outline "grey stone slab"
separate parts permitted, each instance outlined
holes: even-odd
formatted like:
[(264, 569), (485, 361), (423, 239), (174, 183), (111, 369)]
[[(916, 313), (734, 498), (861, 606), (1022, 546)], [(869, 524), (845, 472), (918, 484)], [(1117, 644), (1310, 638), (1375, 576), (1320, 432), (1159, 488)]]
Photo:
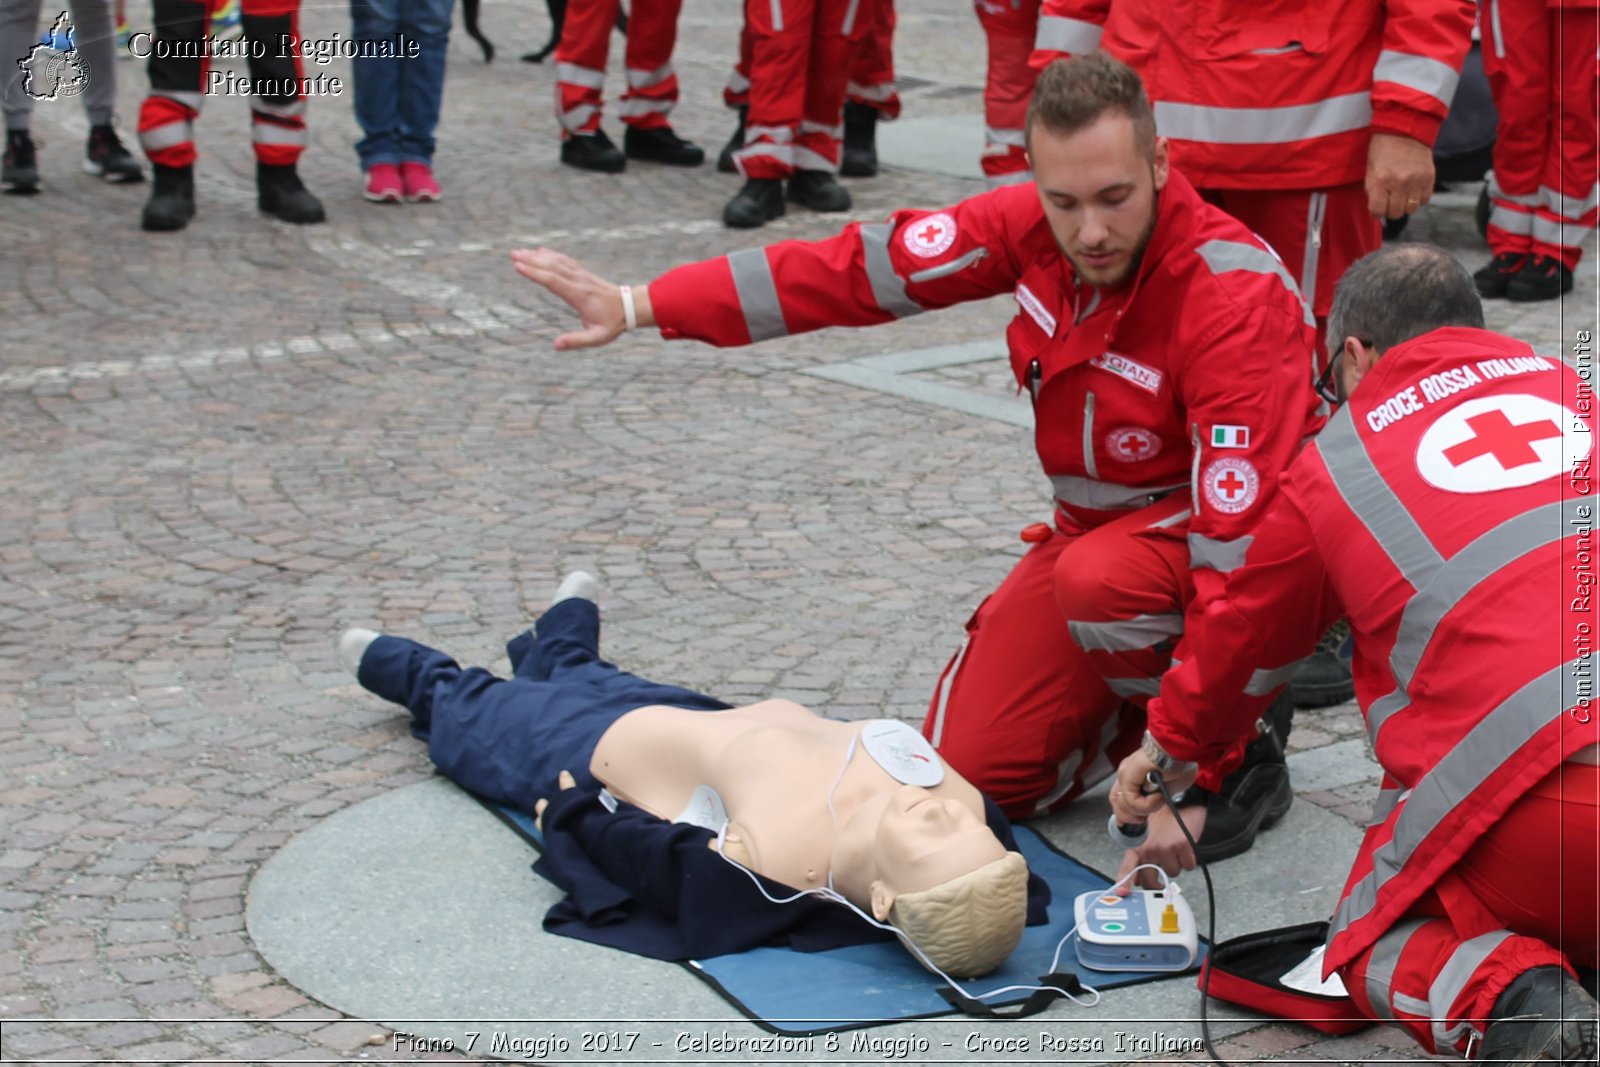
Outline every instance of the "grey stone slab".
[[(558, 893), (528, 869), (534, 853), (511, 830), (444, 779), (433, 779), (367, 800), (332, 816), (287, 844), (260, 871), (249, 888), (247, 923), (253, 942), (273, 969), (296, 988), (351, 1017), (370, 1019), (395, 1030), (394, 1048), (415, 1051), (449, 1040), (456, 1050), (514, 1058), (548, 1058), (569, 1062), (749, 1062), (750, 1044), (767, 1036), (683, 968), (545, 934), (539, 920)], [(1140, 1052), (1197, 1048), (1199, 997), (1189, 976), (1108, 991), (1094, 1008), (1062, 1002), (1026, 1021), (921, 1020), (838, 1035), (839, 1049), (820, 1038), (762, 1054), (763, 1062), (838, 1062), (841, 1048), (875, 1056), (899, 1048), (919, 1062), (1017, 1059), (1023, 1051), (1049, 1054), (1053, 1062), (1123, 1062)], [(1325, 898), (1303, 886), (1333, 877), (1323, 819), (1308, 805), (1288, 817), (1251, 864), (1236, 861), (1221, 884), (1231, 887), (1221, 907), (1233, 931), (1316, 916)], [(1105, 868), (1115, 864), (1104, 836), (1103, 799), (1039, 824), (1045, 835)], [(1251, 1025), (1223, 1005), (1211, 1005), (1215, 1037)], [(612, 1056), (579, 1054), (583, 1040), (610, 1042), (630, 1034), (634, 1045)], [(710, 1045), (746, 1042), (742, 1052)], [(1325, 841), (1321, 848), (1304, 847), (1311, 836)]]
[(1364, 782), (1377, 781), (1381, 776), (1381, 769), (1369, 754), (1365, 740), (1356, 738), (1292, 754), (1288, 760), (1295, 789), (1302, 791), (1335, 789)]
[(984, 144), (983, 121), (980, 110), (967, 113), (926, 116), (904, 116), (893, 122), (880, 124), (877, 129), (877, 145), (880, 161), (890, 166), (961, 178), (983, 179), (979, 158)]

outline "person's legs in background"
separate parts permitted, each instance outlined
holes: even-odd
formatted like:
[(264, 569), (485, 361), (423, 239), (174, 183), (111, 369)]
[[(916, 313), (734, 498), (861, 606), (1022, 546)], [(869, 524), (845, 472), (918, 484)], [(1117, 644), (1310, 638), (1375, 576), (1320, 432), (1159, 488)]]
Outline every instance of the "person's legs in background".
[(314, 224), (326, 220), (322, 203), (304, 187), (297, 171), (297, 162), (307, 143), (306, 100), (299, 87), (305, 71), (300, 55), (299, 12), (300, 0), (241, 0), (242, 23), (247, 40), (265, 42), (291, 41), (290, 49), (272, 46), (250, 52), (247, 63), (253, 85), (269, 84), (291, 91), (268, 94), (253, 92), (250, 98), (252, 143), (256, 161), (258, 209), (287, 223)]
[(399, 167), (404, 196), (409, 202), (433, 202), (441, 199), (442, 191), (433, 174), (432, 165), (445, 81), (448, 45), (454, 0), (403, 0), (402, 33), (417, 44), (418, 56), (405, 59), (400, 76), (399, 124)]
[(1477, 290), (1486, 298), (1506, 297), (1513, 278), (1532, 261), (1534, 221), (1542, 202), (1540, 186), (1550, 148), (1552, 102), (1550, 95), (1553, 68), (1551, 18), (1543, 0), (1496, 0), (1481, 23), (1483, 62), (1498, 115), (1489, 190), (1491, 211), (1486, 235), (1492, 260), (1473, 275)]
[(985, 142), (980, 162), (991, 188), (1030, 180), (1024, 141), (1026, 109), (1039, 73), (1028, 64), (1036, 38), (1040, 0), (1021, 0), (1016, 4), (978, 0), (975, 8), (987, 42), (987, 72), (984, 92)]
[(839, 174), (849, 177), (869, 177), (877, 174), (878, 164), (875, 141), (876, 124), (880, 121), (891, 121), (899, 116), (901, 104), (895, 85), (892, 41), (896, 20), (893, 0), (867, 0), (859, 14), (851, 48), (844, 114), (844, 132)]
[[(398, 55), (358, 54), (351, 62), (354, 115), (364, 135), (354, 146), (365, 180), (364, 197), (379, 203), (399, 203), (404, 196), (400, 175), (402, 84), (406, 67), (417, 61)], [(404, 0), (351, 0), (352, 37), (359, 45), (394, 43), (401, 29), (400, 7)], [(380, 52), (375, 48), (361, 51)]]
[(566, 15), (556, 53), (556, 104), (561, 133), (560, 159), (564, 165), (605, 173), (621, 172), (626, 166), (626, 158), (601, 128), (602, 94), (609, 52), (610, 35), (618, 14), (619, 0), (568, 0)]
[(678, 166), (699, 166), (706, 156), (702, 149), (677, 135), (668, 119), (679, 97), (679, 83), (672, 61), (682, 0), (636, 0), (630, 11), (625, 64), (627, 87), (618, 110), (625, 125), (624, 151), (627, 158)]

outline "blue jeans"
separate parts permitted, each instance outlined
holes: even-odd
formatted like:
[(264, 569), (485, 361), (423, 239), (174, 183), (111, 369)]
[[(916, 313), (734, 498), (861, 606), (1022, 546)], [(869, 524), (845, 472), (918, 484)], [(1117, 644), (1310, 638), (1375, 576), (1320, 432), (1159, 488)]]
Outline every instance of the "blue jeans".
[(441, 772), (469, 791), (531, 813), (536, 798), (554, 795), (560, 770), (570, 770), (581, 787), (599, 788), (588, 767), (594, 750), (605, 730), (629, 710), (656, 704), (700, 710), (726, 709), (729, 705), (703, 694), (642, 679), (619, 669), (599, 657), (599, 612), (594, 603), (574, 597), (550, 607), (532, 631), (520, 635), (506, 645), (514, 676), (501, 680), (482, 668), (464, 669), (444, 653), (404, 638), (381, 635), (366, 649), (357, 678), (366, 689), (411, 710), (413, 735), (428, 744), (430, 758)]
[[(352, 59), (354, 113), (365, 135), (355, 146), (363, 171), (379, 163), (417, 162), (431, 165), (441, 105), (454, 0), (351, 0), (352, 34), (357, 43), (377, 42), (387, 44), (393, 55), (382, 57), (357, 57)], [(410, 56), (413, 44), (418, 54)]]

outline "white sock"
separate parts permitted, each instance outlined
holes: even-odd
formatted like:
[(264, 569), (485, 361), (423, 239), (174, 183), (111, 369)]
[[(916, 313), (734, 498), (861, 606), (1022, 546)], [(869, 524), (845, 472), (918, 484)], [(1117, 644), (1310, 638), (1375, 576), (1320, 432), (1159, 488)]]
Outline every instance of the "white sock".
[(342, 665), (353, 675), (357, 675), (364, 655), (370, 645), (380, 634), (369, 629), (353, 628), (345, 631), (341, 636), (338, 643), (338, 654)]
[(558, 587), (551, 603), (551, 607), (564, 600), (576, 598), (597, 603), (602, 590), (600, 583), (593, 575), (581, 570), (575, 570), (566, 575)]

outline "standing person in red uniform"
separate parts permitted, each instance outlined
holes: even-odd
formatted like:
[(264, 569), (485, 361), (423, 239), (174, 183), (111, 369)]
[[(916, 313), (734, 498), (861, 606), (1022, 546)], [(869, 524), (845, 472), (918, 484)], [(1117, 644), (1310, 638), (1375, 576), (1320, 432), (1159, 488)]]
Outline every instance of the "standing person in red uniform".
[(562, 135), (560, 158), (565, 165), (602, 172), (622, 172), (629, 158), (682, 166), (697, 166), (704, 161), (704, 150), (678, 136), (667, 119), (678, 98), (678, 82), (671, 59), (675, 45), (681, 0), (636, 0), (629, 13), (625, 62), (627, 86), (619, 110), (626, 129), (621, 152), (600, 127), (603, 88), (612, 29), (616, 22), (620, 0), (570, 0), (556, 55), (556, 104)]
[[(1172, 790), (1183, 788), (1196, 761), (1211, 761), (1244, 731), (1266, 696), (1253, 692), (1254, 664), (1304, 655), (1330, 619), (1348, 616), (1354, 632), (1357, 697), (1385, 780), (1333, 923), (1324, 960), (1368, 1016), (1402, 1026), (1431, 1054), (1465, 1051), (1496, 1062), (1595, 1062), (1595, 1003), (1571, 978), (1571, 964), (1596, 967), (1600, 902), (1600, 785), (1594, 691), (1594, 398), (1577, 367), (1486, 330), (1471, 278), (1444, 251), (1430, 246), (1398, 244), (1358, 261), (1341, 283), (1330, 318), (1331, 375), (1346, 405), (1282, 476), (1280, 492), (1187, 639), (1193, 654), (1167, 675), (1151, 706), (1145, 747), (1122, 762), (1111, 802), (1121, 822), (1140, 822), (1163, 802), (1140, 791), (1146, 775), (1159, 770)], [(1174, 871), (1193, 862), (1170, 831), (1139, 854)]]
[(984, 95), (985, 143), (979, 162), (991, 187), (1027, 182), (1029, 168), (1024, 138), (1024, 122), (1038, 72), (1030, 63), (1040, 16), (1040, 0), (975, 0), (976, 13), (986, 38), (987, 62)]
[[(207, 53), (211, 15), (222, 6), (220, 0), (154, 0), (154, 28), (148, 69), (151, 91), (141, 107), (138, 126), (141, 145), (153, 166), (154, 184), (141, 218), (146, 231), (173, 231), (183, 229), (195, 213), (193, 166), (197, 157), (192, 128), (205, 98), (210, 59)], [(249, 95), (253, 149), (255, 154), (259, 210), (282, 220), (299, 224), (321, 223), (325, 218), (323, 205), (302, 183), (295, 166), (307, 142), (299, 27), (300, 0), (243, 0), (242, 25), (250, 50), (247, 56), (251, 85), (270, 85), (273, 91)]]
[(733, 154), (734, 164), (747, 181), (724, 208), (723, 223), (732, 228), (756, 228), (785, 213), (785, 200), (824, 212), (846, 211), (852, 206), (849, 193), (835, 178), (839, 165), (850, 46), (861, 12), (854, 0), (745, 0), (745, 26), (751, 38), (749, 105), (744, 124), (744, 147)]
[(1583, 239), (1595, 229), (1600, 196), (1600, 113), (1595, 105), (1600, 84), (1600, 0), (1486, 0), (1481, 21), (1485, 68), (1499, 117), (1490, 182), (1491, 212), (1487, 235), (1493, 259), (1473, 276), (1481, 295), (1523, 301), (1552, 300), (1571, 290)]
[[(901, 104), (895, 83), (892, 42), (896, 19), (893, 0), (866, 0), (858, 7), (851, 40), (844, 112), (843, 139), (839, 173), (847, 177), (871, 177), (877, 173), (875, 134), (878, 121), (891, 121), (899, 116)], [(738, 124), (718, 158), (718, 170), (727, 173), (738, 173), (733, 157), (744, 145), (751, 86), (749, 75), (754, 40), (747, 19), (740, 36), (740, 54), (722, 93), (726, 106), (739, 112)]]
[(1042, 0), (1034, 64), (1103, 48), (1140, 71), (1154, 105), (1158, 130), (1171, 140), (1173, 159), (1208, 200), (1234, 215), (1269, 242), (1295, 277), (1321, 323), (1325, 321), (1335, 286), (1347, 266), (1382, 243), (1380, 218), (1398, 218), (1429, 202), (1435, 185), (1431, 149), (1452, 98), (1471, 37), (1473, 0), (1359, 0), (1338, 5), (1308, 0), (1276, 0), (1247, 4), (1208, 0), (1177, 6), (1154, 0)]
[[(658, 325), (663, 336), (735, 345), (837, 325), (869, 326), (970, 300), (1011, 292), (1021, 309), (1007, 331), (1011, 369), (1034, 403), (1036, 449), (1055, 498), (1054, 523), (1024, 530), (1031, 549), (967, 624), (967, 637), (937, 685), (924, 731), (940, 753), (1016, 817), (1056, 810), (1105, 775), (1139, 742), (1145, 703), (1181, 643), (1185, 617), (1203, 611), (1229, 561), (1243, 551), (1257, 515), (1302, 439), (1316, 428), (1311, 317), (1283, 266), (1246, 228), (1202, 199), (1168, 161), (1136, 74), (1104, 54), (1045, 69), (1028, 120), (1035, 185), (1000, 188), (937, 211), (901, 210), (881, 224), (853, 224), (828, 241), (784, 242), (678, 268), (644, 286), (619, 289), (559, 253), (514, 252), (516, 268), (575, 307), (585, 328), (556, 338), (560, 350), (605, 344), (633, 326)], [(1247, 849), (1260, 825), (1286, 810), (1292, 797), (1280, 750), (1273, 765), (1241, 791), (1224, 787), (1204, 842), (1229, 854)], [(1272, 662), (1263, 677), (1276, 677), (1291, 665)]]

